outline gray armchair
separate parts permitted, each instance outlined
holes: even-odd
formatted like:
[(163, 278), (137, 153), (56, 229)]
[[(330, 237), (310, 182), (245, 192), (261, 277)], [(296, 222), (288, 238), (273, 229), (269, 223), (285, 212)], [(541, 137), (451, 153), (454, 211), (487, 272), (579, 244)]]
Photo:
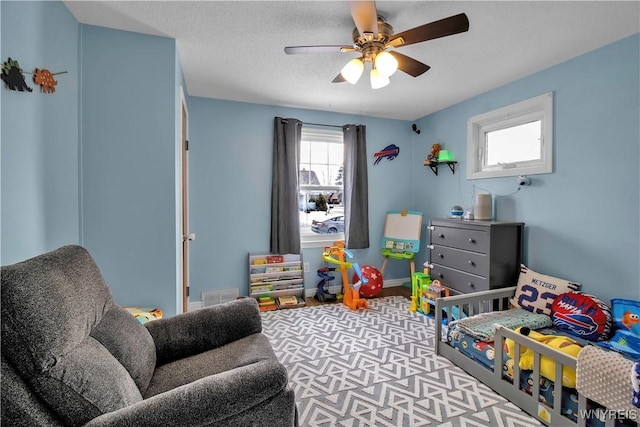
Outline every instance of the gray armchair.
[(1, 306), (2, 335), (1, 398), (2, 425), (27, 426), (297, 426), (297, 415), (293, 391), (288, 386), (287, 370), (278, 361), (267, 339), (261, 332), (260, 314), (255, 300), (245, 299), (143, 324), (114, 302), (97, 266), (87, 251), (79, 246), (67, 246), (17, 264), (2, 267)]

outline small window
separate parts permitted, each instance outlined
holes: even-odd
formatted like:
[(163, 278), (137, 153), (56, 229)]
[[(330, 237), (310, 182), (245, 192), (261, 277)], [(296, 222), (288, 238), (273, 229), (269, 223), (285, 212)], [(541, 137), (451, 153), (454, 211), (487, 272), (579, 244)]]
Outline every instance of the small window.
[(303, 247), (323, 246), (328, 242), (344, 239), (343, 169), (343, 130), (331, 129), (320, 129), (303, 125), (302, 129), (300, 153), (298, 206), (300, 217), (300, 234)]
[(469, 118), (468, 125), (467, 158), (467, 179), (473, 179), (551, 173), (553, 160), (553, 93), (547, 94)]

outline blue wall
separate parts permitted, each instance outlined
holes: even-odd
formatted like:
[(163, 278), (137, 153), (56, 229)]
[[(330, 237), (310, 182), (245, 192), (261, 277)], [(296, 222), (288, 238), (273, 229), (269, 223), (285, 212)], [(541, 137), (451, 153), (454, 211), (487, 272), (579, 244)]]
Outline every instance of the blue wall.
[(470, 208), (474, 184), (497, 195), (511, 194), (517, 187), (515, 177), (469, 181), (465, 179), (467, 123), (469, 117), (548, 92), (554, 92), (554, 173), (532, 176), (532, 185), (510, 196), (495, 198), (496, 219), (524, 221), (526, 225), (525, 261), (532, 269), (555, 276), (581, 282), (584, 290), (607, 300), (612, 297), (640, 298), (640, 199), (640, 132), (639, 128), (640, 72), (640, 35), (635, 35), (504, 86), (418, 120), (422, 132), (414, 148), (414, 158), (424, 156), (433, 142), (440, 142), (458, 156), (460, 173), (437, 176), (414, 168), (414, 208), (424, 210), (426, 217), (444, 217), (454, 203)]
[(117, 301), (124, 305), (149, 305), (159, 307), (169, 315), (176, 313), (177, 244), (176, 225), (176, 132), (177, 76), (175, 40), (92, 26), (81, 25), (82, 110), (81, 135), (83, 244), (94, 256)]
[[(273, 128), (274, 116), (293, 117), (306, 122), (340, 125), (351, 123), (367, 125), (367, 135), (369, 194), (370, 249), (354, 251), (356, 261), (361, 265), (381, 266), (380, 244), (387, 210), (411, 209), (411, 168), (415, 162), (411, 155), (413, 133), (409, 122), (298, 109), (190, 97), (188, 101), (190, 128), (190, 226), (198, 238), (190, 245), (191, 287), (191, 301), (200, 301), (201, 291), (234, 288), (239, 288), (241, 294), (248, 294), (248, 253), (265, 253), (269, 250)], [(304, 261), (310, 263), (310, 273), (305, 276), (307, 288), (313, 288), (317, 280), (315, 270), (323, 265), (320, 248), (303, 250)], [(392, 161), (384, 160), (373, 167), (373, 153), (393, 142), (400, 147), (400, 155)], [(408, 277), (408, 263), (389, 262), (385, 275), (389, 278)]]
[[(369, 162), (371, 249), (355, 253), (360, 264), (381, 265), (379, 246), (386, 210), (405, 208), (425, 211), (425, 219), (445, 216), (453, 203), (469, 207), (474, 184), (497, 194), (509, 194), (515, 190), (515, 177), (472, 181), (465, 180), (466, 121), (471, 116), (550, 91), (555, 93), (554, 174), (532, 176), (533, 186), (496, 201), (496, 218), (526, 222), (525, 262), (541, 272), (583, 282), (585, 290), (603, 297), (640, 298), (640, 227), (639, 34), (417, 120), (422, 133), (417, 135), (410, 130), (410, 122), (188, 97), (191, 148), (190, 191), (191, 230), (199, 234), (191, 246), (192, 301), (199, 300), (201, 290), (235, 288), (248, 292), (247, 253), (268, 250), (272, 134), (274, 116), (295, 117), (304, 121), (330, 124), (361, 123), (367, 125)], [(119, 303), (129, 305), (158, 305), (169, 315), (178, 311), (179, 297), (179, 95), (184, 84), (174, 40), (88, 26), (79, 26), (62, 2), (1, 2), (2, 59), (16, 58), (27, 72), (37, 67), (70, 72), (59, 76), (56, 94), (33, 93), (19, 93), (2, 88), (1, 173), (2, 230), (0, 262), (12, 263), (68, 243), (82, 243), (93, 253)], [(455, 152), (461, 164), (455, 175), (444, 169), (437, 177), (421, 163), (435, 141)], [(399, 158), (373, 166), (371, 154), (392, 142), (402, 149)], [(312, 270), (305, 278), (310, 289), (317, 281), (314, 271), (320, 264), (320, 249), (304, 249), (304, 256)], [(406, 263), (389, 263), (387, 278), (406, 278)], [(426, 258), (424, 249), (418, 257), (418, 267)]]
[(25, 74), (26, 84), (34, 90), (30, 93), (8, 90), (3, 81), (1, 90), (1, 230), (1, 253), (0, 260), (3, 265), (20, 261), (66, 244), (77, 244), (80, 240), (78, 169), (78, 23), (61, 2), (4, 2), (0, 4), (2, 16), (0, 57), (4, 63), (9, 56), (18, 61), (23, 71), (31, 73), (36, 67), (54, 72), (68, 71), (68, 73), (54, 76), (58, 83), (54, 94), (43, 94), (32, 79), (32, 74)]

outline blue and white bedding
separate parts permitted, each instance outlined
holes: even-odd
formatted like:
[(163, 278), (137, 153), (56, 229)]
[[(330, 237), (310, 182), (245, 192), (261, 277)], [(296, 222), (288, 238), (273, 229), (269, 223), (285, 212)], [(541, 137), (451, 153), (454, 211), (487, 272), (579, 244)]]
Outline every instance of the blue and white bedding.
[(548, 315), (535, 313), (519, 308), (515, 308), (509, 310), (488, 312), (457, 320), (450, 323), (450, 327), (458, 326), (456, 327), (465, 334), (481, 341), (493, 341), (494, 335), (494, 325), (497, 323), (508, 329), (514, 330), (519, 327), (527, 327), (533, 330), (549, 327), (553, 325), (552, 319)]

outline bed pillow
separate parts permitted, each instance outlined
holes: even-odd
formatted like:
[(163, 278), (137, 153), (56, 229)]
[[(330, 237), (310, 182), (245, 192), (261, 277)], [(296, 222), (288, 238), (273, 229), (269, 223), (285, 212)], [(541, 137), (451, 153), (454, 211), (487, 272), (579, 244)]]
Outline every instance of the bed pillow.
[(512, 304), (534, 313), (551, 315), (551, 307), (556, 297), (561, 294), (580, 290), (581, 284), (538, 273), (530, 269), (524, 265), (521, 265), (516, 292), (512, 300)]
[(612, 329), (612, 317), (610, 308), (595, 296), (579, 292), (567, 292), (559, 295), (554, 301), (551, 308), (551, 317), (555, 326), (559, 329), (577, 337), (593, 341), (599, 341), (608, 339)]
[(617, 330), (621, 329), (633, 335), (640, 337), (640, 301), (615, 298), (611, 300), (613, 317), (615, 324), (615, 329)]
[(624, 299), (612, 299), (611, 302), (615, 334), (609, 341), (598, 343), (602, 346), (619, 352), (631, 359), (636, 360), (640, 359), (640, 301)]

